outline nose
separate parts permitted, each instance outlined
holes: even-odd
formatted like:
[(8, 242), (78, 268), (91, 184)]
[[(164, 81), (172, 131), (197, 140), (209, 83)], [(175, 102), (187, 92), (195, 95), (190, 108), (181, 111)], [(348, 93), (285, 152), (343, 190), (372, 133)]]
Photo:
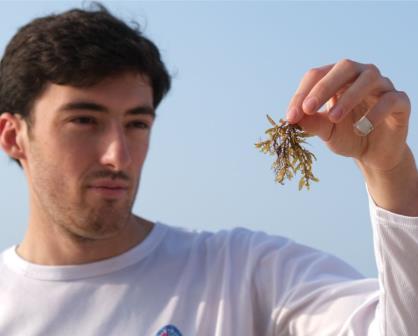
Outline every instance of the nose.
[(110, 127), (103, 140), (103, 151), (101, 157), (101, 164), (116, 171), (121, 171), (128, 167), (132, 160), (128, 142), (124, 131), (124, 127), (115, 123), (113, 123)]

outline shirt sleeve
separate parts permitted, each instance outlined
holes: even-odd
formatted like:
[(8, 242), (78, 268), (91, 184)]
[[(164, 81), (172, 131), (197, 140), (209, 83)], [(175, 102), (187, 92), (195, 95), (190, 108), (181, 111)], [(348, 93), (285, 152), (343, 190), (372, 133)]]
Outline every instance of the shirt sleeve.
[(348, 264), (334, 256), (291, 241), (281, 245), (279, 249), (274, 249), (274, 240), (265, 240), (262, 247), (263, 253), (259, 263), (255, 283), (260, 314), (269, 316), (265, 335), (335, 336), (352, 335), (371, 336), (414, 335), (418, 329), (418, 289), (418, 217), (407, 217), (379, 208), (369, 196), (370, 211), (373, 230), (374, 246), (378, 271), (378, 279), (366, 279)]
[(369, 194), (370, 212), (374, 235), (374, 248), (378, 270), (378, 275), (380, 290), (378, 309), (376, 317), (378, 321), (380, 335), (388, 336), (393, 335), (413, 335), (417, 333), (418, 327), (418, 217), (403, 216), (378, 207)]

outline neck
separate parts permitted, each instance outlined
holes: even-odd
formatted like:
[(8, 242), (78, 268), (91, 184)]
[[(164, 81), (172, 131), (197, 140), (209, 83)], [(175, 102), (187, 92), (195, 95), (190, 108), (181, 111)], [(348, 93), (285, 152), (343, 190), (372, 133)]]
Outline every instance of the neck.
[(123, 253), (143, 241), (152, 229), (153, 223), (132, 214), (121, 231), (109, 238), (103, 239), (88, 239), (77, 236), (66, 231), (53, 223), (49, 223), (45, 225), (46, 221), (37, 221), (33, 219), (29, 222), (29, 226), (22, 243), (17, 247), (17, 252), (21, 257), (30, 262), (43, 265), (72, 265), (89, 263), (113, 257)]

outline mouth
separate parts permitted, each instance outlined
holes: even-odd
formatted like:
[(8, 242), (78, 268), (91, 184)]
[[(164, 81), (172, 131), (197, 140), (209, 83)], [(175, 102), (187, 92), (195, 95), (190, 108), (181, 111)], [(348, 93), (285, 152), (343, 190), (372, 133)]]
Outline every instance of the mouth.
[(113, 198), (115, 199), (124, 197), (128, 192), (129, 189), (127, 185), (117, 181), (105, 180), (101, 180), (103, 181), (97, 181), (88, 187), (89, 190), (106, 198)]
[(97, 187), (93, 186), (95, 187), (89, 187), (89, 191), (90, 190), (106, 198), (113, 198), (115, 199), (124, 197), (127, 193), (128, 189), (127, 188), (115, 187), (100, 187), (102, 186)]

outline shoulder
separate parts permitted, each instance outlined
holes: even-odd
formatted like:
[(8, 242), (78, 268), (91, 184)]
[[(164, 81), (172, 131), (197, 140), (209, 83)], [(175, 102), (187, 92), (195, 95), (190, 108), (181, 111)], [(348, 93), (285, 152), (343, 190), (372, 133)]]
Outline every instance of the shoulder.
[(316, 278), (326, 274), (351, 278), (362, 278), (361, 274), (356, 270), (336, 256), (306, 245), (301, 244), (283, 236), (268, 234), (262, 231), (255, 231), (240, 227), (229, 230), (221, 230), (217, 232), (198, 231), (187, 229), (170, 227), (168, 231), (167, 240), (171, 255), (181, 252), (186, 253), (191, 258), (223, 264), (225, 266), (233, 264), (235, 270), (240, 267), (255, 268), (262, 273), (266, 272), (270, 273), (285, 272), (301, 278)]
[(165, 239), (165, 249), (169, 249), (171, 253), (175, 253), (186, 252), (208, 256), (214, 258), (238, 258), (242, 259), (245, 255), (259, 258), (272, 252), (276, 252), (293, 242), (289, 239), (281, 236), (271, 235), (261, 231), (255, 231), (242, 227), (226, 230), (220, 230), (216, 232), (202, 231), (171, 226), (167, 226), (167, 231)]

